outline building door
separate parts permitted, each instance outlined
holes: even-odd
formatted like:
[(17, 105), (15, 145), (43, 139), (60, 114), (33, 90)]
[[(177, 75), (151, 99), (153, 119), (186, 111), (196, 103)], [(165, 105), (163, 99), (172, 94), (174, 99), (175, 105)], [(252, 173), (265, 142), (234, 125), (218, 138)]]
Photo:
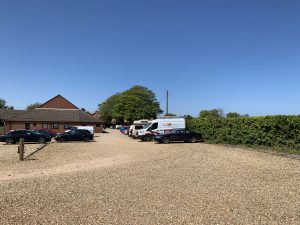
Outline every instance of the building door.
[(30, 123), (25, 123), (25, 130), (30, 130)]

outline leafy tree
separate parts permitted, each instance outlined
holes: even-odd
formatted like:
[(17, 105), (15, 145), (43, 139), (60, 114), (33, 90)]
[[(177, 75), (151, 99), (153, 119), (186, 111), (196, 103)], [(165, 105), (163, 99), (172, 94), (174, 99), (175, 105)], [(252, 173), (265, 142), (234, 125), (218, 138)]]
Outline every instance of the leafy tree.
[(1, 109), (6, 108), (6, 101), (5, 100), (0, 98), (0, 107)]
[(6, 100), (5, 100), (1, 98), (0, 99), (0, 109), (14, 109), (14, 107), (12, 106), (7, 106), (6, 104)]
[(156, 98), (154, 93), (146, 87), (138, 86), (134, 86), (126, 91), (122, 93), (116, 101), (116, 104), (113, 110), (113, 117), (117, 119), (122, 119), (131, 122), (144, 118), (156, 118), (157, 114), (162, 112), (160, 105)]
[(98, 106), (98, 110), (100, 115), (100, 119), (104, 121), (106, 124), (110, 124), (112, 122), (113, 118), (113, 111), (116, 104), (117, 100), (120, 96), (122, 94), (118, 93), (113, 95), (100, 104)]
[(242, 116), (238, 113), (236, 112), (235, 112), (230, 112), (226, 114), (226, 117), (229, 118), (237, 118)]
[(200, 111), (199, 116), (199, 118), (220, 118), (224, 116), (224, 113), (222, 109), (213, 109), (211, 110), (204, 110)]
[(117, 123), (121, 123), (125, 121), (132, 122), (143, 118), (147, 119), (148, 118), (156, 118), (157, 113), (162, 113), (159, 102), (157, 102), (155, 95), (153, 92), (145, 87), (139, 86), (134, 86), (131, 88), (121, 93), (116, 94), (110, 97), (105, 101), (99, 105), (98, 109), (101, 116), (100, 117), (104, 122), (109, 124), (113, 120), (117, 122)]
[(194, 117), (188, 114), (189, 115), (184, 115), (184, 117), (186, 120), (190, 120), (194, 118)]
[(27, 110), (32, 110), (41, 106), (43, 104), (39, 102), (34, 102), (36, 103), (33, 103), (27, 106), (26, 109)]

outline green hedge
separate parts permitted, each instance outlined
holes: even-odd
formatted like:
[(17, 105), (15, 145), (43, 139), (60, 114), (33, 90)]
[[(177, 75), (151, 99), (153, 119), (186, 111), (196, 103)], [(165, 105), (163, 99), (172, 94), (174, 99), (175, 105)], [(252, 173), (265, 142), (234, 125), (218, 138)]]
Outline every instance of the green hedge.
[(300, 116), (268, 116), (264, 117), (251, 117), (229, 118), (203, 119), (193, 119), (187, 121), (187, 127), (191, 130), (201, 133), (204, 139), (214, 143), (249, 145), (273, 147), (281, 149), (296, 150), (298, 153), (300, 149)]

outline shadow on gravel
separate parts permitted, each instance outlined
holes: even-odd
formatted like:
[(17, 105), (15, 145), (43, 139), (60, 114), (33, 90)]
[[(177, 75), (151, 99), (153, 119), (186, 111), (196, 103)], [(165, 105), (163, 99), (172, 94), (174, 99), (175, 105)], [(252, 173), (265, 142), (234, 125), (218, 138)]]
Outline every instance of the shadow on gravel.
[(47, 144), (44, 144), (44, 145), (38, 148), (34, 151), (25, 157), (24, 156), (24, 160), (38, 160), (36, 159), (28, 159), (29, 157), (33, 155), (47, 146)]

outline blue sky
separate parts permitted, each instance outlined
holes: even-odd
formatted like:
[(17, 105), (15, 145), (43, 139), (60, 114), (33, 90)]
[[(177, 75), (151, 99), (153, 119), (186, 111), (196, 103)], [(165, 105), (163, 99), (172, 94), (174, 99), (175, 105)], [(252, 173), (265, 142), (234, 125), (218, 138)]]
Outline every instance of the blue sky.
[(223, 108), (225, 112), (233, 111), (252, 115), (291, 114), (300, 114), (300, 0), (194, 0), (145, 0), (127, 1), (73, 0), (0, 0), (0, 69), (1, 87), (0, 98), (5, 98), (8, 104), (20, 109), (33, 102), (43, 102), (60, 93), (76, 105), (94, 111), (101, 102), (111, 95), (129, 88), (134, 85), (143, 85), (154, 91), (164, 110), (165, 107), (165, 93), (168, 88), (170, 95), (169, 111), (181, 115), (186, 114), (197, 115), (201, 109)]

